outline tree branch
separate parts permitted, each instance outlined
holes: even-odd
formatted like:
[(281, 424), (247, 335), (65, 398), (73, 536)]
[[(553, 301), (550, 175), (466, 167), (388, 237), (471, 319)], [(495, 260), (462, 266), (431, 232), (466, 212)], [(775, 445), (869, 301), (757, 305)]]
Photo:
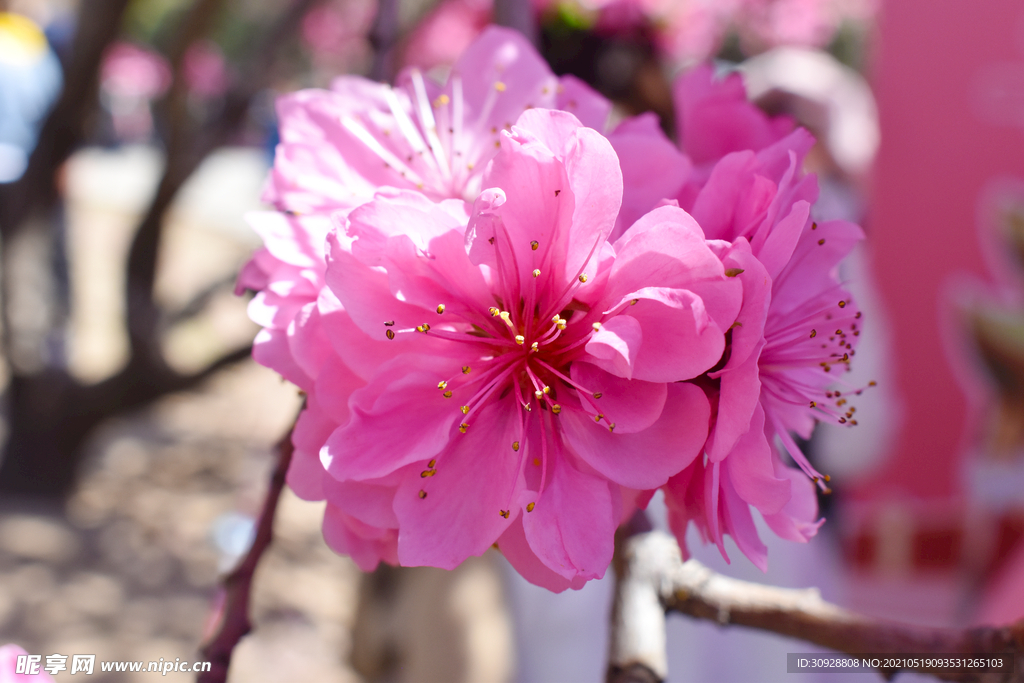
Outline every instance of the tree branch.
[(166, 166), (155, 195), (135, 235), (129, 253), (126, 283), (128, 330), (133, 354), (157, 355), (156, 338), (159, 316), (153, 301), (153, 292), (164, 214), (185, 182), (210, 152), (225, 141), (241, 124), (255, 95), (265, 87), (270, 78), (273, 60), (281, 43), (294, 31), (302, 17), (317, 0), (293, 0), (292, 4), (265, 33), (263, 39), (256, 43), (246, 62), (240, 70), (241, 76), (226, 96), (225, 105), (219, 116), (204, 127), (188, 145), (180, 139), (169, 140)]
[(215, 633), (201, 649), (202, 658), (212, 663), (211, 671), (200, 673), (196, 683), (222, 683), (226, 681), (233, 650), (240, 640), (251, 631), (252, 626), (249, 620), (249, 607), (253, 577), (256, 567), (272, 540), (274, 517), (293, 452), (290, 429), (288, 433), (277, 445), (278, 459), (273, 472), (257, 525), (254, 541), (245, 557), (235, 569), (223, 579), (221, 608)]
[(534, 45), (538, 45), (538, 30), (536, 25), (532, 3), (528, 0), (494, 0), (494, 24), (508, 27), (519, 31)]
[(370, 44), (374, 51), (374, 57), (368, 74), (370, 78), (380, 81), (389, 81), (394, 74), (394, 60), (393, 49), (399, 38), (399, 0), (378, 0), (378, 10), (368, 36)]
[[(616, 596), (613, 609), (608, 681), (663, 681), (667, 674), (664, 627), (666, 610), (725, 625), (739, 625), (785, 635), (848, 654), (959, 654), (986, 655), (1024, 652), (1024, 623), (999, 628), (937, 629), (886, 621), (856, 614), (822, 600), (817, 589), (784, 589), (723, 577), (694, 560), (683, 562), (676, 539), (657, 531), (628, 538), (621, 546)], [(914, 669), (950, 681), (1024, 681), (1024, 670), (1007, 673), (932, 669), (921, 666)], [(895, 671), (879, 670), (889, 678)], [(638, 671), (650, 678), (636, 677)]]

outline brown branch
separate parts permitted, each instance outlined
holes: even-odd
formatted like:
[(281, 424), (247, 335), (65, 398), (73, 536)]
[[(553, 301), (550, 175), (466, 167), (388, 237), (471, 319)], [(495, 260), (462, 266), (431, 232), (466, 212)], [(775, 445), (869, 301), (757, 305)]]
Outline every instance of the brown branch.
[[(847, 654), (919, 654), (1016, 655), (1024, 652), (1024, 622), (1010, 627), (985, 627), (970, 629), (935, 629), (881, 620), (857, 614), (823, 601), (817, 589), (784, 589), (723, 577), (692, 559), (684, 563), (676, 540), (660, 531), (633, 536), (620, 545), (617, 590), (613, 609), (608, 681), (662, 681), (667, 675), (665, 644), (665, 611), (673, 611), (725, 625), (740, 625), (799, 639)], [(1008, 673), (929, 669), (922, 666), (913, 669), (948, 681), (1024, 681), (1024, 670)], [(638, 670), (651, 677), (644, 679), (633, 676)], [(896, 673), (890, 669), (879, 671), (888, 677)]]
[(533, 6), (529, 0), (494, 0), (494, 24), (512, 28), (520, 32), (534, 45), (538, 45), (538, 30), (536, 25)]
[(399, 24), (399, 0), (378, 0), (378, 10), (368, 36), (369, 41), (374, 51), (374, 56), (368, 74), (370, 78), (380, 81), (389, 81), (394, 74), (394, 48), (399, 40), (400, 29)]
[(278, 459), (273, 472), (257, 525), (253, 543), (243, 560), (223, 581), (223, 600), (216, 632), (201, 649), (202, 657), (212, 664), (210, 671), (199, 673), (196, 683), (222, 683), (226, 680), (234, 647), (253, 628), (249, 619), (249, 608), (253, 578), (257, 565), (272, 541), (274, 517), (293, 452), (290, 429), (288, 433), (277, 445)]

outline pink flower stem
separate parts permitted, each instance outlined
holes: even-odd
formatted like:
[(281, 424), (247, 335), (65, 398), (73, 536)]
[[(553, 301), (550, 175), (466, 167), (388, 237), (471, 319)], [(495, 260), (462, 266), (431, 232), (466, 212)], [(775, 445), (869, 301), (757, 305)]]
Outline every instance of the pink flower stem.
[(277, 445), (278, 457), (257, 524), (255, 537), (249, 551), (235, 569), (223, 578), (222, 598), (218, 600), (219, 614), (214, 615), (215, 632), (200, 649), (203, 659), (212, 663), (211, 671), (200, 673), (197, 678), (197, 683), (222, 683), (226, 681), (233, 650), (240, 640), (251, 631), (252, 625), (249, 619), (249, 607), (253, 577), (257, 564), (272, 541), (274, 517), (294, 449), (291, 441), (292, 429)]

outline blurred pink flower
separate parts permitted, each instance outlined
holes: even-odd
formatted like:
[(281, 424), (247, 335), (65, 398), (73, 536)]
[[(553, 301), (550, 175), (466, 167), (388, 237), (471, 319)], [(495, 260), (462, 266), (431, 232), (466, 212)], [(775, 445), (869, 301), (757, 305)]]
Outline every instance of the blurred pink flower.
[(104, 54), (100, 74), (102, 88), (113, 96), (151, 100), (162, 96), (170, 86), (172, 78), (171, 66), (163, 56), (153, 51), (126, 42), (118, 42), (110, 46)]
[(153, 134), (153, 122), (150, 103), (164, 94), (170, 86), (172, 79), (172, 71), (166, 59), (158, 53), (121, 41), (110, 46), (104, 54), (100, 73), (101, 99), (111, 118), (115, 134), (122, 141), (140, 142), (148, 140)]
[(665, 488), (672, 527), (682, 544), (690, 521), (725, 554), (722, 535), (727, 533), (758, 567), (766, 568), (766, 549), (757, 537), (749, 507), (756, 507), (779, 537), (805, 542), (819, 527), (814, 489), (806, 477), (784, 466), (774, 442), (777, 436), (807, 476), (822, 482), (822, 476), (810, 465), (790, 435), (808, 438), (817, 418), (856, 423), (841, 390), (832, 390), (855, 350), (860, 314), (836, 277), (836, 267), (863, 235), (858, 226), (842, 221), (813, 223), (809, 211), (818, 194), (816, 178), (802, 173), (803, 160), (814, 139), (787, 119), (770, 119), (748, 102), (738, 74), (716, 82), (710, 67), (701, 67), (681, 77), (676, 86), (679, 138), (689, 159), (665, 170), (644, 170), (642, 160), (672, 161), (665, 140), (655, 145), (659, 152), (642, 151), (611, 138), (621, 156), (625, 187), (646, 187), (646, 193), (628, 191), (623, 207), (634, 213), (647, 209), (655, 187), (692, 214), (729, 272), (743, 284), (743, 302), (721, 363), (697, 381), (711, 399), (713, 420), (703, 459), (672, 478)]
[(217, 44), (206, 40), (200, 40), (191, 44), (185, 53), (183, 67), (183, 75), (188, 88), (192, 92), (201, 97), (208, 98), (219, 96), (226, 91), (228, 84), (228, 73), (223, 53)]
[(736, 13), (735, 23), (748, 52), (753, 53), (772, 47), (783, 45), (794, 45), (810, 47), (823, 47), (829, 43), (844, 21), (864, 22), (870, 20), (877, 10), (878, 0), (744, 0), (740, 11)]
[(0, 683), (53, 683), (54, 678), (40, 668), (46, 663), (44, 657), (39, 664), (39, 673), (35, 674), (16, 673), (17, 669), (17, 657), (28, 654), (25, 650), (16, 644), (8, 644), (0, 647)]
[(365, 55), (368, 51), (367, 35), (372, 25), (377, 9), (377, 0), (331, 0), (317, 5), (304, 16), (301, 25), (301, 37), (316, 62), (325, 61), (329, 63), (335, 68), (346, 68), (355, 60)]
[[(716, 79), (713, 65), (703, 64), (685, 72), (673, 83), (673, 100), (676, 111), (676, 127), (682, 149), (697, 166), (708, 168), (729, 153), (744, 150), (760, 150), (783, 138), (794, 129), (794, 121), (787, 116), (770, 117), (748, 101), (742, 76), (735, 72)], [(706, 172), (700, 175), (706, 179)]]
[[(371, 526), (398, 530), (398, 559), (403, 564), (451, 568), (495, 544), (527, 579), (557, 591), (602, 576), (611, 558), (613, 531), (639, 491), (658, 487), (695, 458), (707, 435), (708, 403), (700, 388), (680, 381), (700, 375), (720, 359), (725, 330), (735, 319), (742, 295), (739, 282), (728, 277), (692, 219), (676, 207), (665, 207), (646, 216), (612, 246), (607, 243), (622, 194), (618, 161), (607, 140), (565, 112), (526, 111), (500, 141), (501, 149), (482, 181), (492, 188), (480, 194), (467, 225), (461, 201), (433, 203), (417, 192), (386, 192), (348, 215), (348, 240), (335, 232), (329, 236), (327, 284), (344, 309), (343, 325), (327, 321), (336, 312), (320, 307), (325, 326), (349, 374), (357, 373), (368, 382), (347, 398), (347, 421), (327, 439), (320, 458), (334, 481), (324, 485), (331, 505)], [(316, 384), (346, 384), (322, 373)]]
[(492, 20), (493, 0), (444, 0), (433, 9), (424, 20), (420, 22), (410, 36), (403, 50), (403, 61), (405, 65), (427, 70), (439, 66), (448, 66), (454, 64), (467, 48), (483, 31)]
[(649, 36), (660, 54), (674, 60), (687, 63), (703, 61), (713, 57), (720, 50), (723, 40), (731, 30), (739, 32), (743, 49), (748, 54), (755, 54), (769, 48), (782, 45), (825, 46), (831, 41), (844, 21), (864, 23), (872, 18), (877, 8), (878, 0), (532, 0), (539, 15), (550, 14), (557, 8), (600, 33), (613, 36)]

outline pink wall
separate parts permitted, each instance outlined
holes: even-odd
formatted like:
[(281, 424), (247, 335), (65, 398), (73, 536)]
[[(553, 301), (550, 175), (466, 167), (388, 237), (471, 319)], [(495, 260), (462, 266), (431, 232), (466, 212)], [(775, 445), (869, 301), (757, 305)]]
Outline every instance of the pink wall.
[(961, 490), (959, 461), (964, 449), (969, 407), (947, 359), (940, 323), (940, 294), (951, 275), (968, 272), (984, 277), (986, 270), (976, 236), (977, 197), (988, 180), (998, 175), (1024, 175), (1024, 5), (1017, 0), (888, 0), (883, 8), (872, 79), (880, 109), (882, 140), (875, 171), (871, 209), (867, 227), (875, 274), (891, 321), (896, 388), (903, 400), (905, 423), (882, 469), (851, 493), (859, 500), (912, 497), (957, 497)]

